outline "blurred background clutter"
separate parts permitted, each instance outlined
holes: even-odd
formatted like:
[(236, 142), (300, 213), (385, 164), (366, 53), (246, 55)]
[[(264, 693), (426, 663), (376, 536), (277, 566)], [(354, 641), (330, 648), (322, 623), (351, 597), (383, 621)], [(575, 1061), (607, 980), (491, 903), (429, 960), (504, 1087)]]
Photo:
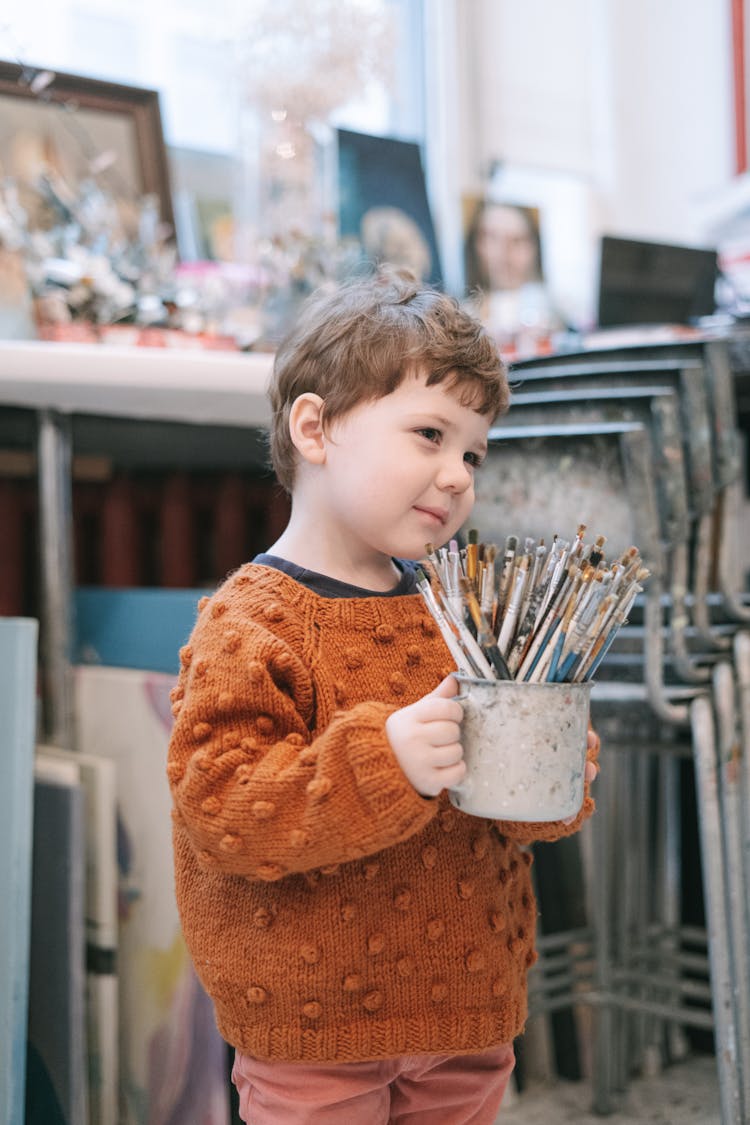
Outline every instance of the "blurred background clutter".
[(599, 789), (600, 815), (578, 840), (537, 854), (541, 959), (532, 976), (532, 1016), (509, 1099), (551, 1095), (539, 1120), (557, 1120), (559, 1082), (572, 1082), (598, 1114), (626, 1113), (634, 1081), (679, 1070), (689, 1102), (652, 1120), (734, 1125), (750, 1120), (750, 814), (749, 654), (750, 190), (746, 0), (599, 0), (159, 0), (29, 0), (0, 10), (0, 902), (0, 1125), (231, 1125), (228, 1057), (185, 951), (174, 903), (164, 753), (171, 721), (169, 693), (200, 597), (281, 533), (289, 503), (267, 467), (265, 390), (275, 348), (310, 292), (390, 262), (453, 294), (482, 317), (511, 366), (512, 411), (497, 424), (478, 487), (478, 526), (499, 539), (520, 525), (565, 530), (601, 513), (612, 554), (638, 543), (652, 577), (594, 692), (596, 723), (609, 747)]
[[(564, 330), (584, 331), (595, 326), (599, 241), (603, 233), (720, 249), (722, 253), (721, 307), (736, 308), (744, 301), (745, 169), (736, 150), (743, 127), (732, 69), (736, 54), (730, 15), (700, 8), (688, 27), (675, 30), (668, 6), (649, 22), (648, 45), (638, 43), (639, 12), (577, 0), (562, 15), (540, 1), (521, 12), (511, 5), (484, 2), (423, 4), (417, 0), (347, 0), (345, 20), (332, 0), (236, 3), (222, 0), (210, 10), (165, 2), (156, 17), (137, 3), (63, 3), (59, 9), (39, 0), (3, 22), (0, 135), (0, 239), (5, 261), (2, 305), (6, 334), (107, 338), (112, 324), (173, 328), (195, 335), (226, 336), (224, 346), (272, 346), (302, 294), (387, 257), (406, 262), (427, 278), (478, 301), (505, 346), (525, 353)], [(687, 59), (700, 57), (713, 78), (699, 94), (686, 80)], [(14, 291), (10, 261), (20, 256), (32, 312)], [(642, 80), (633, 92), (628, 75), (644, 59)], [(549, 42), (533, 40), (538, 21), (549, 30)]]

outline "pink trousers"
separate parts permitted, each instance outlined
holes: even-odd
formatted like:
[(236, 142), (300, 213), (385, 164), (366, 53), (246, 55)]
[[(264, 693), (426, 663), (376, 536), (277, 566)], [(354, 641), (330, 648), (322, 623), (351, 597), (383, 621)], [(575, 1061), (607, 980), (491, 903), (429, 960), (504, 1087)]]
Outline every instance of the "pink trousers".
[(240, 1098), (240, 1116), (247, 1125), (403, 1125), (493, 1125), (515, 1062), (512, 1046), (499, 1046), (477, 1054), (456, 1056), (438, 1055), (416, 1055), (359, 1063), (305, 1064), (265, 1061), (236, 1053), (232, 1076)]

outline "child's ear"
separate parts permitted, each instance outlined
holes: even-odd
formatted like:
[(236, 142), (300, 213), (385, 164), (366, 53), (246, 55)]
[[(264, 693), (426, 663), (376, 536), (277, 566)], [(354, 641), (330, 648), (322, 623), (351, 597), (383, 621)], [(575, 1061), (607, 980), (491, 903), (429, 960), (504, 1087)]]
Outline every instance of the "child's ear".
[(311, 464), (322, 464), (325, 460), (325, 435), (323, 423), (323, 414), (324, 400), (318, 395), (311, 392), (307, 392), (298, 396), (292, 404), (289, 417), (289, 428), (291, 440), (302, 458)]

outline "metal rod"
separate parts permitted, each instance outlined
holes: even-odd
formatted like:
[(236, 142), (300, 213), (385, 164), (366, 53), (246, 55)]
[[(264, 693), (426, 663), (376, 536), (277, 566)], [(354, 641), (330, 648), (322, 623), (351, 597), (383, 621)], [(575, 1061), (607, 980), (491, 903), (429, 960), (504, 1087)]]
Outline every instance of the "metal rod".
[(748, 934), (746, 922), (744, 896), (740, 753), (738, 738), (738, 719), (733, 668), (728, 661), (721, 661), (714, 669), (713, 684), (717, 731), (717, 761), (719, 777), (728, 919), (729, 919), (733, 990), (736, 1015), (738, 1054), (738, 1062), (745, 1106), (750, 1107), (750, 968), (748, 964)]
[[(615, 782), (618, 770), (614, 768), (600, 778), (598, 797), (599, 811), (591, 823), (595, 853), (598, 861), (592, 867), (592, 920), (595, 956), (595, 988), (593, 994), (599, 997), (611, 997), (612, 946), (611, 937), (612, 918), (610, 913), (612, 878), (610, 868), (613, 858), (610, 843), (617, 807)], [(592, 1099), (594, 1112), (605, 1115), (612, 1112), (613, 1102), (615, 1039), (615, 1008), (604, 1000), (593, 1008), (592, 1061)]]
[(738, 705), (740, 718), (741, 751), (740, 758), (742, 801), (741, 810), (744, 887), (745, 923), (750, 932), (750, 634), (746, 632), (738, 632), (734, 645), (734, 660), (737, 684)]
[(713, 1007), (722, 1125), (740, 1125), (744, 1122), (738, 1051), (738, 1038), (731, 972), (731, 944), (727, 912), (720, 809), (719, 805), (716, 737), (712, 704), (708, 698), (698, 697), (691, 704), (691, 715), (704, 889), (711, 970)]
[(45, 741), (56, 746), (73, 749), (74, 739), (72, 656), (73, 614), (72, 603), (73, 581), (72, 521), (71, 430), (69, 417), (54, 411), (42, 409), (39, 413), (37, 442), (38, 468), (40, 594), (40, 653), (42, 688), (42, 728)]

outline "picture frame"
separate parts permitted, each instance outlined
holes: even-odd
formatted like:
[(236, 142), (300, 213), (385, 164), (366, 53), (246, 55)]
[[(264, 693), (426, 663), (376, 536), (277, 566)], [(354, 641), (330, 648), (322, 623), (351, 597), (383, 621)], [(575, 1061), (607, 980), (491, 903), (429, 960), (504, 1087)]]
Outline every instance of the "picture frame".
[(6, 61), (0, 61), (0, 175), (18, 176), (32, 159), (31, 153), (35, 145), (48, 155), (52, 151), (74, 182), (89, 172), (92, 161), (104, 151), (112, 160), (111, 164), (97, 171), (98, 180), (125, 203), (132, 204), (148, 193), (158, 197), (161, 220), (174, 231), (174, 220), (167, 153), (164, 140), (158, 91), (60, 72), (54, 72)]
[(418, 144), (390, 137), (378, 137), (339, 128), (337, 132), (338, 165), (339, 225), (341, 236), (359, 238), (368, 259), (374, 263), (408, 267), (422, 280), (441, 288), (443, 283), (439, 251), (427, 192), (421, 152)]
[[(524, 282), (545, 283), (541, 214), (539, 207), (485, 194), (462, 196), (465, 290), (467, 296), (478, 291), (486, 292), (501, 288), (515, 288)], [(503, 264), (502, 259), (509, 246), (517, 245), (522, 240), (528, 245), (528, 260), (526, 264)], [(501, 218), (493, 220), (493, 216), (516, 215), (516, 221), (503, 222)], [(513, 274), (521, 268), (529, 271), (526, 276), (517, 277)], [(498, 273), (504, 279), (502, 285), (497, 277)]]

